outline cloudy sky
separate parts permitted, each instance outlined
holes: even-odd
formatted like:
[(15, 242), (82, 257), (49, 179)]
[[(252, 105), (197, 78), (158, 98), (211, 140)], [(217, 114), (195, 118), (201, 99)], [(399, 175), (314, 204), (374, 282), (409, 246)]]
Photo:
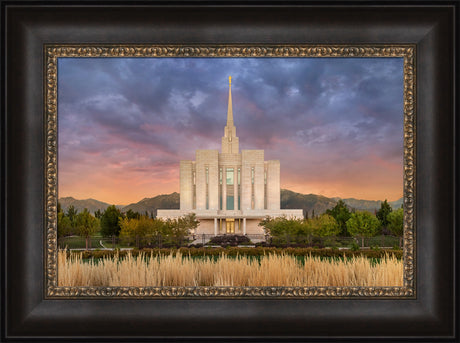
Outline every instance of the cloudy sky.
[(265, 159), (278, 159), (281, 163), (281, 187), (298, 192), (373, 200), (396, 200), (403, 194), (403, 59), (397, 58), (60, 58), (58, 66), (58, 163), (59, 197), (72, 196), (78, 199), (93, 198), (110, 203), (126, 204), (157, 195), (179, 191), (179, 160), (194, 159), (195, 149), (219, 149), (225, 126), (228, 94), (228, 75), (232, 77), (233, 112), (241, 149), (265, 149)]

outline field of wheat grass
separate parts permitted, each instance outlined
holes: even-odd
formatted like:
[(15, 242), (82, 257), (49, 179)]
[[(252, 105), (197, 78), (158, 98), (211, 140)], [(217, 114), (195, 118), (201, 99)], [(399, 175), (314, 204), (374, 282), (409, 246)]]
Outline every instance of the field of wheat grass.
[(318, 257), (309, 256), (300, 261), (295, 256), (270, 254), (258, 259), (251, 258), (244, 256), (230, 257), (223, 254), (217, 259), (202, 258), (198, 259), (178, 253), (174, 255), (148, 255), (142, 254), (136, 258), (129, 254), (122, 259), (117, 256), (104, 258), (96, 261), (92, 260), (84, 261), (79, 254), (70, 256), (62, 249), (58, 254), (58, 286), (135, 286), (139, 287), (154, 286), (402, 286), (403, 280), (403, 262), (392, 255), (388, 255), (376, 262), (362, 256), (345, 259), (322, 259)]

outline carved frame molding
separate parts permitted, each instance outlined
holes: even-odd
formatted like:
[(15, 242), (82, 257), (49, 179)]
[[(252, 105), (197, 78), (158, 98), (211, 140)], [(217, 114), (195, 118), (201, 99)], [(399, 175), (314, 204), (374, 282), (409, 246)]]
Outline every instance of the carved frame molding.
[[(251, 45), (128, 45), (103, 44), (95, 45), (44, 45), (44, 61), (45, 89), (44, 93), (46, 134), (45, 193), (46, 200), (45, 217), (45, 298), (156, 298), (160, 299), (209, 298), (372, 298), (414, 299), (416, 295), (416, 225), (415, 221), (416, 129), (416, 45)], [(225, 57), (229, 58), (266, 57), (280, 58), (301, 57), (341, 57), (398, 57), (404, 59), (404, 154), (403, 158), (404, 198), (404, 246), (403, 250), (404, 278), (403, 287), (59, 287), (57, 281), (57, 121), (57, 63), (59, 58), (80, 57), (108, 58), (115, 57)]]

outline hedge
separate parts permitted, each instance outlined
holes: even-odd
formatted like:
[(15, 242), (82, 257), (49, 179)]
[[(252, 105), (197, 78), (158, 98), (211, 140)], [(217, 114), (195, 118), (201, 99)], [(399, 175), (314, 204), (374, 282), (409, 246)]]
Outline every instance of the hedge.
[(117, 254), (121, 257), (125, 257), (129, 252), (133, 256), (137, 256), (142, 252), (147, 255), (153, 254), (155, 256), (159, 254), (164, 255), (175, 254), (179, 251), (183, 256), (200, 257), (217, 257), (224, 253), (228, 256), (247, 256), (260, 257), (271, 254), (285, 254), (297, 256), (315, 256), (327, 258), (343, 258), (344, 256), (348, 258), (361, 255), (368, 258), (383, 258), (386, 254), (393, 255), (400, 260), (403, 255), (402, 250), (387, 249), (365, 250), (354, 251), (350, 250), (327, 249), (305, 248), (274, 248), (258, 247), (254, 248), (248, 247), (205, 248), (190, 248), (168, 249), (139, 249), (117, 251), (109, 250), (101, 250), (79, 251), (68, 252), (69, 257), (71, 253), (75, 255), (81, 254), (83, 259), (99, 259), (105, 257), (112, 257)]

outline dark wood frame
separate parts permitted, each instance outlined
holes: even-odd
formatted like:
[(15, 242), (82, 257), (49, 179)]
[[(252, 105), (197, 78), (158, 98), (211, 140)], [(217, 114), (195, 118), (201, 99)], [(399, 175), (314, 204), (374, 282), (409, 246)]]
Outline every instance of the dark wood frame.
[[(150, 44), (128, 45), (44, 44), (46, 82), (45, 98), (46, 144), (45, 196), (46, 202), (46, 268), (46, 299), (81, 298), (133, 297), (138, 298), (211, 298), (221, 297), (228, 298), (323, 298), (367, 298), (371, 297), (401, 299), (416, 298), (415, 268), (416, 264), (415, 205), (415, 173), (416, 61), (416, 45), (331, 45), (325, 44), (304, 46), (300, 44), (284, 45), (220, 45), (214, 46), (201, 44), (197, 45), (154, 45)], [(59, 287), (57, 282), (59, 270), (57, 263), (57, 230), (56, 226), (57, 183), (57, 122), (59, 118), (57, 111), (58, 77), (61, 72), (57, 70), (58, 60), (66, 58), (114, 58), (155, 58), (170, 57), (192, 58), (196, 57), (205, 58), (225, 57), (230, 58), (245, 58), (249, 57), (264, 58), (371, 58), (392, 57), (403, 58), (403, 102), (404, 152), (403, 156), (404, 232), (403, 267), (403, 284), (399, 287), (240, 287), (103, 287)]]
[[(71, 2), (38, 2), (2, 1), (2, 76), (2, 238), (2, 340), (82, 340), (86, 341), (179, 340), (223, 340), (238, 339), (271, 341), (290, 340), (366, 340), (387, 339), (453, 341), (458, 339), (455, 276), (455, 196), (455, 123), (454, 119), (455, 51), (457, 2), (396, 2), (383, 5), (378, 2), (322, 2), (261, 3), (155, 2), (99, 2), (97, 7), (87, 1)], [(45, 147), (43, 47), (47, 43), (102, 43), (211, 44), (252, 43), (417, 44), (416, 194), (417, 278), (417, 298), (409, 300), (382, 299), (306, 300), (245, 299), (139, 300), (44, 300), (44, 233), (46, 201), (44, 197)]]

